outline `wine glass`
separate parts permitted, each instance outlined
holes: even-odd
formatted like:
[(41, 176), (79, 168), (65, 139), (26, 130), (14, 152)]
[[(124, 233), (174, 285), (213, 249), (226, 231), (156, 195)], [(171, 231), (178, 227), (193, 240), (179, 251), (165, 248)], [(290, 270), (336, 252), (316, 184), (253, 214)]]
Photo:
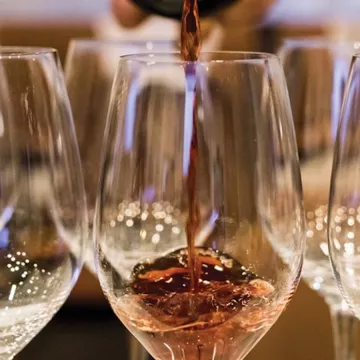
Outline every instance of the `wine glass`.
[(359, 108), (360, 95), (359, 90), (360, 68), (360, 55), (355, 55), (352, 60), (348, 79), (345, 91), (340, 122), (337, 134), (334, 152), (334, 159), (332, 171), (329, 204), (329, 215), (328, 236), (331, 261), (336, 279), (344, 298), (356, 316), (360, 319), (360, 308), (359, 304), (360, 294), (360, 285), (359, 278), (360, 267), (359, 254), (360, 248), (359, 244), (360, 214), (359, 181), (359, 169), (360, 156), (359, 143), (360, 139)]
[(333, 327), (335, 358), (339, 360), (355, 359), (356, 321), (343, 300), (336, 284), (330, 264), (326, 232), (327, 224), (328, 198), (335, 137), (339, 119), (344, 89), (351, 59), (357, 45), (353, 43), (344, 43), (318, 38), (288, 39), (279, 50), (279, 55), (283, 64), (291, 101), (297, 138), (304, 195), (305, 209), (307, 225), (307, 245), (302, 276), (308, 285), (322, 296), (330, 308)]
[[(113, 86), (105, 136), (94, 228), (98, 274), (103, 291), (117, 316), (138, 339), (155, 359), (212, 360), (222, 359), (233, 360), (243, 359), (278, 318), (296, 289), (300, 276), (305, 238), (301, 187), (297, 151), (290, 106), (282, 69), (275, 55), (258, 53), (216, 52), (202, 54), (197, 63), (182, 62), (178, 54), (145, 54), (122, 57)], [(274, 239), (278, 240), (280, 247), (274, 246)]]
[(0, 359), (13, 359), (50, 320), (66, 300), (80, 272), (87, 233), (87, 218), (85, 198), (79, 153), (68, 99), (56, 51), (50, 48), (0, 47), (0, 163), (0, 351)]
[[(120, 56), (146, 52), (170, 52), (176, 50), (176, 44), (171, 41), (162, 40), (156, 41), (152, 40), (128, 41), (108, 40), (72, 39), (69, 45), (65, 66), (65, 78), (73, 114), (82, 163), (89, 216), (89, 226), (91, 234), (99, 172), (101, 148), (111, 88)], [(85, 258), (85, 263), (88, 269), (95, 274), (93, 244), (89, 241)]]

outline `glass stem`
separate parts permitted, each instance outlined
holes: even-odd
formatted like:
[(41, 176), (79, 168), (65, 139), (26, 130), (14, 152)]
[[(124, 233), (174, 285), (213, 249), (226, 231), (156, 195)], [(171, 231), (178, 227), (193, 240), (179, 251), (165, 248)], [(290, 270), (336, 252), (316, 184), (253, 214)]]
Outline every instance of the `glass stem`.
[(354, 315), (349, 309), (345, 302), (340, 303), (342, 304), (330, 304), (330, 310), (332, 323), (333, 333), (335, 360), (356, 360), (357, 329), (357, 320)]
[(144, 348), (138, 341), (136, 338), (129, 333), (128, 337), (129, 345), (129, 360), (151, 360), (150, 356)]

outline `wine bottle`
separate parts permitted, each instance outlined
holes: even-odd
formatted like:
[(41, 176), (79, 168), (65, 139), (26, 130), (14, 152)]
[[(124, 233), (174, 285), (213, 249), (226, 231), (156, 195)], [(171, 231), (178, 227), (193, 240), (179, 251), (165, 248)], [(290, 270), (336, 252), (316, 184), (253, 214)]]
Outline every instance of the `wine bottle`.
[[(183, 0), (131, 0), (136, 4), (147, 12), (163, 16), (180, 20), (182, 15), (183, 5)], [(214, 13), (220, 9), (230, 5), (237, 0), (198, 0), (199, 15), (202, 17), (208, 16)]]

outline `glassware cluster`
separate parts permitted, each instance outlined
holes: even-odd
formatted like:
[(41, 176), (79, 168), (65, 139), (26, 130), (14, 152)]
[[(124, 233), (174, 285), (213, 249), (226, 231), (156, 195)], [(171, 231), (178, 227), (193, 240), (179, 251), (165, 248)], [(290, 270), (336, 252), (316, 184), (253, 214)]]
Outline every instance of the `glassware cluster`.
[[(137, 42), (74, 40), (70, 45), (64, 75), (55, 49), (0, 46), (0, 277), (0, 360), (12, 360), (50, 320), (66, 300), (78, 278), (83, 262), (98, 276), (102, 289), (115, 314), (152, 357), (158, 360), (242, 360), (277, 320), (293, 296), (302, 275), (306, 282), (323, 296), (332, 313), (336, 360), (354, 360), (355, 318), (360, 316), (360, 272), (358, 230), (360, 222), (360, 57), (355, 54), (359, 44), (317, 40), (287, 40), (276, 55), (246, 52), (203, 52), (196, 62), (183, 61), (174, 42), (141, 41)], [(146, 357), (131, 340), (137, 356)], [(191, 230), (194, 243), (188, 246)]]

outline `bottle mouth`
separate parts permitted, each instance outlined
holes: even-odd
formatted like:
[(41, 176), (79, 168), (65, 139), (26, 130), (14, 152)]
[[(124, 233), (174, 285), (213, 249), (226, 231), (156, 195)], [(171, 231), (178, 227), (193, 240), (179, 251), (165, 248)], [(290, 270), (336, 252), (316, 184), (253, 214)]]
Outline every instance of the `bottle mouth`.
[[(131, 0), (138, 6), (148, 12), (162, 16), (179, 20), (181, 20), (183, 7), (183, 1), (179, 0)], [(226, 7), (236, 0), (198, 0), (198, 4), (199, 12), (200, 17), (206, 17), (210, 15), (220, 9)]]

